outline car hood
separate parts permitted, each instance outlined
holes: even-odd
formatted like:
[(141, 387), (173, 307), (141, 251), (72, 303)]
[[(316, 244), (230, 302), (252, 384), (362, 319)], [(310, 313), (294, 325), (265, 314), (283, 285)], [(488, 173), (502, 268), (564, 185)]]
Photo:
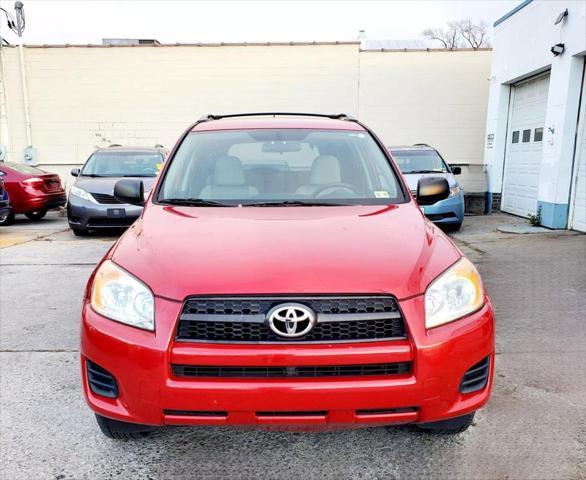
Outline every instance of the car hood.
[(105, 177), (101, 178), (97, 177), (87, 177), (79, 176), (73, 186), (75, 186), (91, 193), (95, 193), (113, 195), (114, 187), (117, 182), (122, 178), (130, 178), (144, 181), (143, 182), (145, 191), (149, 191), (151, 189), (156, 177)]
[(461, 253), (441, 231), (426, 220), (414, 202), (406, 204), (386, 206), (308, 207), (174, 207), (148, 204), (141, 217), (123, 236), (109, 254), (112, 260), (147, 284), (157, 296), (180, 301), (191, 295), (221, 294), (366, 294), (389, 293), (400, 299), (422, 293), (431, 281), (460, 257)]
[(457, 182), (454, 177), (453, 173), (426, 173), (422, 174), (414, 173), (403, 173), (403, 176), (408, 186), (411, 191), (416, 191), (418, 182), (421, 178), (426, 177), (439, 177), (444, 178), (448, 181), (450, 188), (457, 186)]

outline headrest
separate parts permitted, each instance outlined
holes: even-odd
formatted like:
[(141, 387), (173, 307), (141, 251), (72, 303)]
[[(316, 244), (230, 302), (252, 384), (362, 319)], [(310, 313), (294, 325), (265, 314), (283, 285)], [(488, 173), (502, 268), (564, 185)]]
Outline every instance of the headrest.
[(242, 164), (239, 158), (235, 156), (224, 156), (217, 159), (216, 162), (213, 175), (213, 185), (220, 185), (228, 186), (232, 185), (245, 185), (245, 179)]
[(320, 155), (314, 159), (312, 166), (311, 173), (310, 183), (314, 185), (322, 185), (334, 183), (339, 183), (341, 180), (340, 167), (338, 159), (331, 155)]

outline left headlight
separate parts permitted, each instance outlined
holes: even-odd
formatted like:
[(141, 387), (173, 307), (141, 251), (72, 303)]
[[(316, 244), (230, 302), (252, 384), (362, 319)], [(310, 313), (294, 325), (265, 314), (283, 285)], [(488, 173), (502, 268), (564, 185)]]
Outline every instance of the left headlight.
[(484, 305), (484, 291), (480, 275), (472, 263), (467, 258), (463, 258), (455, 264), (430, 284), (425, 294), (425, 324), (428, 329), (454, 321), (479, 309)]
[(133, 276), (116, 265), (111, 261), (107, 260), (100, 266), (94, 278), (91, 295), (91, 305), (94, 310), (107, 318), (139, 328), (147, 330), (154, 331), (155, 326), (154, 315), (154, 297), (149, 288)]

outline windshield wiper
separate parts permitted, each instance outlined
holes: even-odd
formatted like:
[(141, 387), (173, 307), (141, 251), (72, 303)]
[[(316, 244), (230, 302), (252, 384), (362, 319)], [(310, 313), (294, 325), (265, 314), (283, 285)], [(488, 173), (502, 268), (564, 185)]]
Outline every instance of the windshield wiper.
[(274, 201), (264, 202), (246, 203), (242, 203), (242, 207), (262, 207), (285, 206), (345, 206), (349, 204), (330, 202), (307, 201), (291, 200), (286, 200), (284, 201)]
[(159, 203), (167, 204), (171, 205), (188, 206), (194, 206), (217, 207), (230, 207), (235, 206), (223, 203), (211, 200), (207, 200), (196, 198), (171, 198), (159, 200)]
[(416, 174), (431, 173), (449, 173), (445, 171), (429, 170), (413, 170), (411, 171), (402, 172), (405, 174), (418, 173)]

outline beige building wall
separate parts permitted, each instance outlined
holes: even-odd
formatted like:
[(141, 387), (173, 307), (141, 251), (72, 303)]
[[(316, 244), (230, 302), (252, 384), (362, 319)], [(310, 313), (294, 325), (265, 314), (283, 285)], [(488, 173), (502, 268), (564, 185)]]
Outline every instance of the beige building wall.
[[(358, 44), (343, 45), (269, 46), (231, 46), (211, 47), (183, 46), (153, 47), (98, 47), (26, 48), (25, 52), (33, 144), (38, 149), (40, 165), (61, 174), (64, 181), (72, 178), (67, 174), (72, 165), (83, 163), (95, 148), (117, 143), (128, 145), (154, 145), (158, 143), (170, 147), (188, 125), (206, 113), (219, 113), (253, 111), (308, 111), (326, 112), (343, 111), (353, 115), (358, 113), (358, 79), (359, 71)], [(8, 112), (12, 150), (10, 158), (20, 158), (25, 144), (25, 135), (17, 49), (3, 49), (5, 57)]]
[[(158, 143), (171, 147), (185, 127), (204, 114), (251, 111), (295, 111), (345, 113), (359, 117), (375, 130), (387, 144), (425, 142), (437, 146), (450, 162), (482, 165), (490, 56), (490, 51), (421, 52), (417, 51), (360, 52), (358, 43), (324, 44), (200, 46), (74, 47), (27, 47), (24, 51), (33, 139), (41, 167), (61, 174), (64, 181), (71, 181), (68, 171), (74, 166), (83, 163), (95, 148), (117, 143), (127, 145), (154, 145)], [(21, 160), (26, 141), (17, 48), (2, 48), (9, 138), (0, 142), (12, 146), (8, 159)]]
[(417, 51), (361, 52), (360, 60), (359, 116), (379, 135), (387, 145), (408, 145), (416, 143), (426, 143), (437, 148), (449, 164), (471, 164), (470, 168), (463, 168), (462, 182), (467, 191), (485, 191), (485, 175), (483, 170), (484, 142), (491, 58), (491, 50), (472, 51), (468, 50), (446, 51)]

